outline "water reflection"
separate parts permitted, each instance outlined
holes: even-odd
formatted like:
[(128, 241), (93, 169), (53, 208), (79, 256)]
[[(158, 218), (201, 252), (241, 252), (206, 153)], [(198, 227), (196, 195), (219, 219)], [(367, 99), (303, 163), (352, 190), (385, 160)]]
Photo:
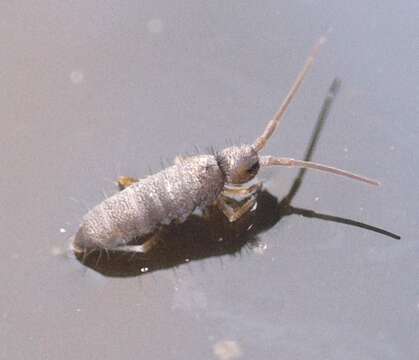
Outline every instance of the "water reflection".
[[(393, 239), (400, 239), (400, 236), (380, 228), (353, 220), (332, 215), (319, 213), (312, 210), (294, 207), (291, 204), (303, 182), (306, 170), (301, 168), (288, 194), (280, 201), (266, 190), (261, 191), (258, 195), (258, 206), (254, 211), (247, 214), (234, 223), (229, 223), (223, 214), (215, 207), (210, 209), (207, 217), (192, 215), (182, 224), (171, 225), (160, 232), (158, 245), (145, 255), (116, 253), (93, 252), (87, 256), (77, 255), (78, 259), (87, 266), (107, 276), (120, 277), (138, 276), (154, 271), (174, 267), (192, 261), (230, 254), (238, 254), (246, 247), (258, 246), (258, 235), (268, 230), (277, 224), (283, 217), (291, 215), (299, 215), (359, 227), (367, 230), (376, 232)], [(324, 102), (304, 158), (307, 161), (311, 159), (321, 131), (340, 86), (339, 80), (335, 79)]]

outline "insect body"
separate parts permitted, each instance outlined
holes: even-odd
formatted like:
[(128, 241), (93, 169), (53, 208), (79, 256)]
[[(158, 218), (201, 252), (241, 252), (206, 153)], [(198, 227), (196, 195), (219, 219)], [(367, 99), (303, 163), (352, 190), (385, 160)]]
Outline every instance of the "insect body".
[[(288, 158), (259, 155), (278, 125), (309, 69), (312, 65), (324, 38), (321, 38), (313, 50), (281, 106), (260, 137), (251, 145), (233, 146), (211, 155), (200, 155), (188, 157), (177, 157), (173, 165), (157, 173), (130, 185), (134, 181), (126, 177), (119, 183), (124, 190), (106, 199), (87, 213), (83, 219), (81, 226), (72, 243), (73, 249), (80, 252), (97, 249), (139, 252), (147, 252), (154, 243), (151, 239), (142, 245), (135, 245), (130, 242), (135, 238), (151, 235), (161, 226), (174, 222), (184, 222), (197, 207), (203, 209), (216, 204), (230, 221), (235, 221), (248, 211), (255, 205), (257, 192), (261, 187), (261, 183), (246, 186), (257, 174), (260, 167), (276, 165), (309, 168), (328, 172), (358, 180), (374, 185), (379, 185), (377, 181), (326, 165)], [(241, 196), (240, 206), (232, 207), (229, 200)]]
[(82, 225), (74, 241), (75, 246), (84, 248), (101, 247), (111, 249), (124, 246), (135, 237), (150, 234), (160, 225), (168, 224), (174, 220), (182, 222), (192, 213), (197, 206), (205, 207), (215, 202), (223, 187), (224, 183), (223, 175), (214, 156), (204, 155), (184, 159), (178, 158), (175, 164), (154, 175), (129, 186), (121, 192), (109, 197), (90, 211), (85, 217)]

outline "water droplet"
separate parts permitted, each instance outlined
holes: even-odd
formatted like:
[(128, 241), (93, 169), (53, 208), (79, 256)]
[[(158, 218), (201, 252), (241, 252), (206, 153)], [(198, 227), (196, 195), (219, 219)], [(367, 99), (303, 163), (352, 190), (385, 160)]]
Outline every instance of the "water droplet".
[(230, 340), (224, 340), (216, 343), (213, 347), (213, 351), (215, 356), (220, 360), (231, 360), (239, 358), (242, 354), (242, 350), (241, 350), (239, 345), (236, 341)]
[(250, 211), (252, 212), (256, 210), (257, 209), (257, 205), (258, 205), (256, 201), (255, 203), (251, 209)]
[(151, 19), (147, 24), (147, 28), (150, 33), (161, 33), (163, 30), (163, 23), (161, 19), (157, 19)]
[(268, 247), (266, 243), (259, 243), (258, 245), (253, 248), (253, 250), (256, 254), (261, 255), (263, 255), (265, 251), (266, 251)]
[(66, 233), (66, 229), (62, 228), (59, 229), (60, 233)]
[(54, 256), (59, 256), (64, 254), (65, 253), (64, 250), (57, 246), (53, 246), (50, 251), (50, 253)]
[(316, 202), (318, 202), (320, 198), (319, 197), (315, 197), (314, 200)]
[(79, 84), (83, 82), (84, 80), (84, 73), (80, 70), (73, 70), (70, 74), (69, 76), (70, 80), (73, 84)]

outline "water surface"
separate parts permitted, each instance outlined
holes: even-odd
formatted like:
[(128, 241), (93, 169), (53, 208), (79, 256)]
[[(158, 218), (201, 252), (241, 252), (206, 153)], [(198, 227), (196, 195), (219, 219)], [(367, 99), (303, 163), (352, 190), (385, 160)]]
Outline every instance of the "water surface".
[[(3, 2), (0, 6), (0, 38), (3, 50), (0, 59), (0, 110), (1, 122), (0, 161), (3, 196), (0, 208), (1, 237), (0, 359), (113, 359), (117, 358), (182, 359), (295, 359), (413, 359), (419, 356), (419, 272), (417, 150), (418, 138), (418, 3), (358, 1), (346, 4), (325, 1), (204, 2), (185, 1), (180, 3), (161, 1), (118, 4), (114, 2), (82, 1), (45, 3)], [(208, 222), (196, 216), (166, 236), (169, 245), (148, 262), (128, 258), (90, 258), (86, 266), (63, 253), (86, 211), (117, 190), (113, 182), (119, 174), (141, 177), (160, 169), (177, 155), (213, 146), (221, 148), (230, 142), (252, 142), (278, 107), (316, 39), (330, 28), (329, 40), (265, 153), (303, 158), (307, 153), (330, 84), (337, 76), (343, 82), (317, 138), (312, 160), (334, 165), (379, 179), (383, 185), (377, 189), (333, 176), (310, 172), (299, 178), (299, 170), (269, 169), (259, 174), (265, 185), (257, 210), (237, 224), (228, 225), (217, 214)], [(402, 236), (397, 241), (383, 230)]]

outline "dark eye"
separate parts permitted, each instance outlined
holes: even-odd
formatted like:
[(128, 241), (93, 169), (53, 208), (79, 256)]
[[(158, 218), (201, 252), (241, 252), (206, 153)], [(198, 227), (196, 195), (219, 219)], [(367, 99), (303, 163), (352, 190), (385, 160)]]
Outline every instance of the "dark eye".
[(247, 170), (248, 173), (256, 173), (259, 169), (260, 165), (258, 161), (256, 162), (249, 168)]

